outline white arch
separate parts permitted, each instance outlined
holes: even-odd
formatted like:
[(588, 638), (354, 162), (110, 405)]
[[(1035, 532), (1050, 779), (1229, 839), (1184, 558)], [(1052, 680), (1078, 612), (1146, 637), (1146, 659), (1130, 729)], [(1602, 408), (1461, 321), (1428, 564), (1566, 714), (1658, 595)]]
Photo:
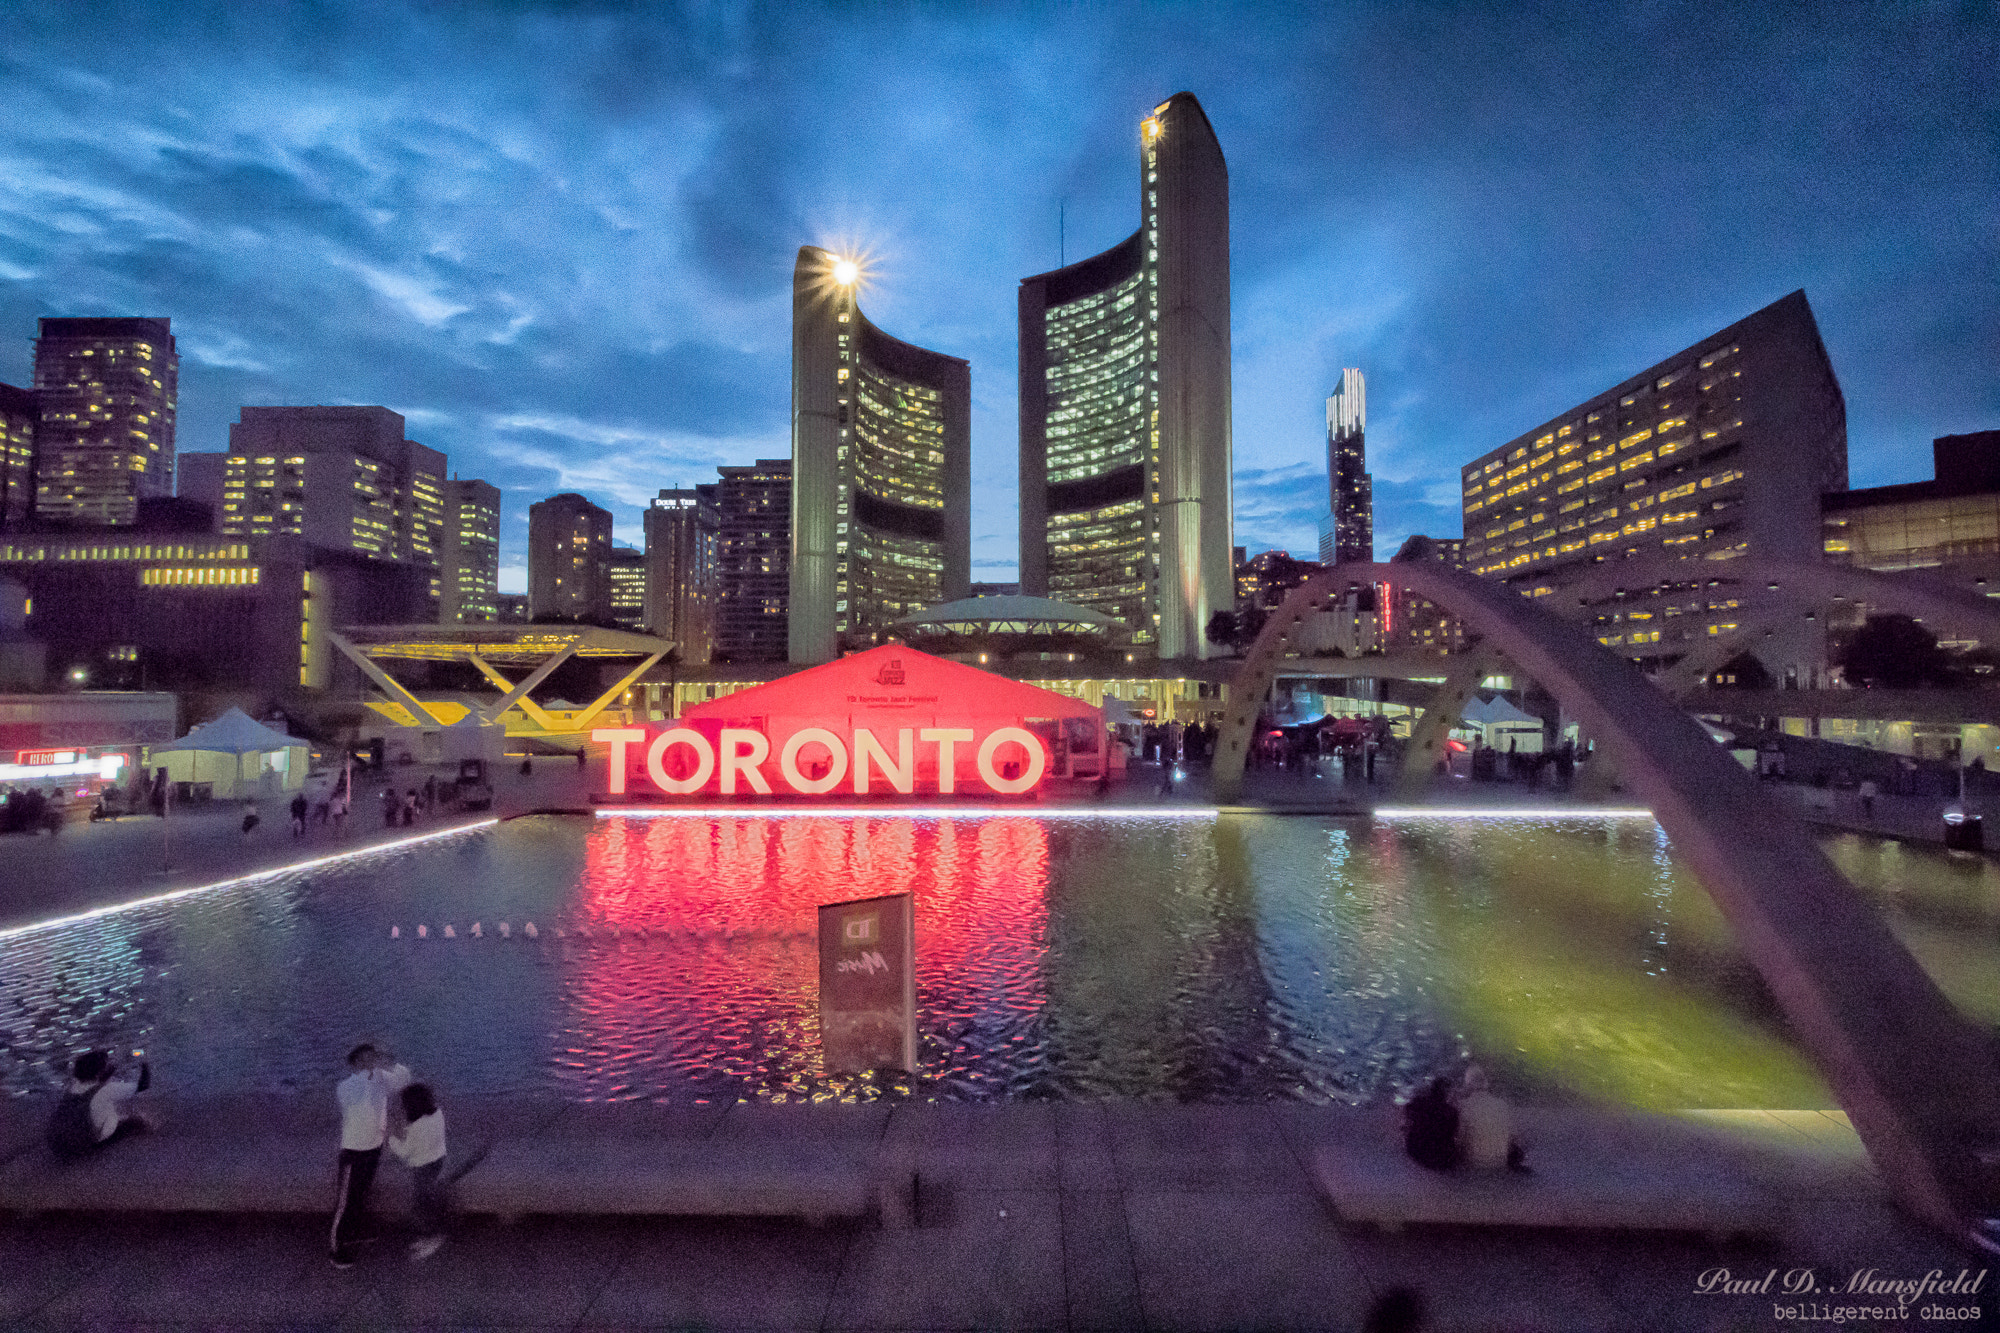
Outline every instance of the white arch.
[[(1880, 1172), (1906, 1206), (1940, 1226), (1959, 1230), (1968, 1217), (2000, 1211), (2000, 1168), (1982, 1158), (2000, 1146), (2000, 1044), (1963, 1018), (1798, 823), (1770, 799), (1750, 775), (1628, 661), (1599, 644), (1589, 632), (1502, 585), (1429, 561), (1340, 565), (1297, 588), (1271, 617), (1233, 681), (1213, 769), (1217, 800), (1235, 797), (1256, 713), (1292, 634), (1308, 614), (1329, 607), (1350, 583), (1393, 583), (1451, 612), (1561, 700), (1570, 714), (1617, 753), (1623, 779), (1644, 799), (1673, 842), (1676, 855), (1703, 883), (1850, 1117)], [(1911, 587), (1865, 571), (1745, 560), (1728, 572), (1829, 591), (1865, 585), (1896, 604), (1991, 626), (2000, 641), (2000, 618), (1981, 598), (1947, 587)]]

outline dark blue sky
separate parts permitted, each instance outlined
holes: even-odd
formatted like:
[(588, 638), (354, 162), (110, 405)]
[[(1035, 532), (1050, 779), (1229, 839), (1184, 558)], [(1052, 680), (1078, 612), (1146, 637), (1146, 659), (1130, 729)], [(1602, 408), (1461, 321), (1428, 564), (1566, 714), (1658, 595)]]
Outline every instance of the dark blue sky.
[(789, 275), (798, 244), (854, 244), (876, 257), (863, 307), (892, 334), (972, 360), (976, 578), (1011, 579), (1015, 553), (1015, 284), (1058, 263), (1058, 206), (1064, 204), (1070, 260), (1114, 244), (1137, 226), (1137, 122), (1154, 103), (1183, 88), (1202, 99), (1231, 166), (1238, 542), (1310, 554), (1325, 494), (1323, 400), (1344, 364), (1367, 373), (1380, 551), (1414, 531), (1458, 534), (1456, 470), (1464, 461), (1797, 287), (1807, 290), (1847, 397), (1855, 485), (1927, 477), (1932, 436), (2000, 426), (2000, 18), (1993, 4), (1514, 6), (632, 6), (612, 4), (95, 5), (57, 0), (11, 6), (0, 72), (0, 380), (27, 383), (36, 315), (170, 315), (182, 352), (180, 449), (220, 450), (240, 404), (379, 402), (407, 415), (411, 434), (506, 492), (503, 586), (520, 587), (529, 502), (568, 488), (608, 505), (636, 544), (639, 508), (659, 487), (712, 479), (715, 465), (788, 454)]

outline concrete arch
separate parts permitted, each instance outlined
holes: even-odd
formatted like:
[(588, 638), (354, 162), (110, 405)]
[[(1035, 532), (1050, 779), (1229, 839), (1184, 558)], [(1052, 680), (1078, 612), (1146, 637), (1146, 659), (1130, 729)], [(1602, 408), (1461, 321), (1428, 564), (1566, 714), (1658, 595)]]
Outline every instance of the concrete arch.
[[(1239, 792), (1245, 753), (1258, 708), (1294, 631), (1312, 611), (1327, 609), (1351, 583), (1395, 583), (1461, 617), (1472, 631), (1555, 694), (1587, 731), (1613, 747), (1624, 779), (1649, 806), (1682, 859), (1703, 883), (1846, 1111), (1879, 1170), (1906, 1208), (1961, 1235), (1966, 1219), (2000, 1211), (2000, 1043), (1962, 1017), (1798, 822), (1776, 805), (1746, 771), (1628, 661), (1599, 644), (1589, 632), (1508, 588), (1432, 561), (1340, 565), (1297, 588), (1267, 623), (1233, 682), (1213, 770), (1218, 800)], [(1898, 603), (1960, 613), (1979, 612), (2000, 638), (2000, 618), (1958, 590), (1923, 588)], [(1833, 589), (1856, 581), (1820, 578), (1820, 568), (1746, 561), (1728, 572)], [(1857, 582), (1874, 587), (1887, 576), (1869, 575)]]

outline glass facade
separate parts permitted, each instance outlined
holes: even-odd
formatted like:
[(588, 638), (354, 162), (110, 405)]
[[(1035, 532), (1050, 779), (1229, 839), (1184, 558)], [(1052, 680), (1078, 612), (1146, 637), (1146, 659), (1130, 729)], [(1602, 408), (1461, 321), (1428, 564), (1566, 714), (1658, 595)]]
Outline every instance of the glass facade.
[(1828, 558), (1880, 571), (1930, 567), (1965, 558), (2000, 553), (2000, 493), (1988, 492), (1961, 496), (1894, 501), (1828, 512), (1824, 518), (1823, 550)]
[[(836, 561), (836, 630), (857, 644), (869, 642), (899, 619), (942, 601), (944, 556), (941, 520), (934, 538), (912, 530), (903, 507), (942, 518), (945, 502), (944, 397), (937, 389), (895, 376), (855, 355), (844, 332), (840, 336), (843, 361), (851, 370), (852, 434), (837, 447), (837, 458), (852, 465), (845, 483), (854, 498), (850, 513), (845, 498), (836, 500), (836, 533), (846, 529), (846, 557)], [(864, 496), (898, 507), (870, 506)]]
[(1135, 642), (1152, 641), (1148, 589), (1158, 578), (1157, 522), (1143, 496), (1149, 471), (1157, 485), (1158, 424), (1156, 290), (1144, 268), (1107, 290), (1050, 308), (1047, 313), (1047, 475), (1052, 495), (1048, 525), (1050, 597), (1092, 608), (1134, 627)]

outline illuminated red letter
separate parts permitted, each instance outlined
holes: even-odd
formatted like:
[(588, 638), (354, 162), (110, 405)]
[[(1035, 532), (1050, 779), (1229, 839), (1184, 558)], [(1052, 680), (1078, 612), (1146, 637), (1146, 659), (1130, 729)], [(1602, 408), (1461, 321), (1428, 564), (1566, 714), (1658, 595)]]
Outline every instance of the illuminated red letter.
[(919, 732), (920, 739), (926, 742), (936, 742), (938, 746), (938, 790), (940, 794), (952, 794), (955, 790), (955, 763), (954, 746), (959, 743), (970, 743), (974, 738), (974, 732), (968, 728), (926, 728)]
[[(696, 731), (684, 727), (663, 731), (656, 736), (647, 752), (648, 771), (653, 783), (669, 795), (686, 795), (700, 790), (715, 772), (716, 755), (706, 738)], [(697, 761), (694, 773), (688, 779), (676, 780), (667, 775), (663, 760), (668, 747), (676, 743), (685, 744), (695, 751)]]
[(626, 791), (626, 753), (628, 745), (644, 741), (645, 731), (637, 728), (598, 728), (591, 731), (591, 741), (609, 744), (608, 762), (609, 794), (622, 796)]
[[(1000, 794), (1017, 794), (1030, 790), (1039, 782), (1046, 768), (1046, 756), (1039, 738), (1024, 728), (1010, 726), (998, 728), (989, 734), (980, 745), (976, 755), (978, 772), (989, 788)], [(1026, 751), (1028, 761), (1023, 775), (1010, 781), (1000, 777), (994, 766), (993, 757), (999, 746), (1009, 742), (1019, 743)]]
[(853, 789), (856, 794), (867, 794), (869, 790), (869, 769), (871, 760), (878, 764), (884, 776), (895, 791), (906, 795), (914, 792), (915, 778), (913, 730), (906, 728), (897, 731), (897, 757), (893, 764), (871, 730), (857, 727), (854, 732)]
[(724, 728), (720, 734), (720, 792), (725, 795), (735, 795), (737, 773), (741, 772), (753, 792), (763, 795), (771, 795), (770, 785), (757, 767), (769, 757), (769, 742), (761, 732), (748, 729)]
[[(832, 790), (847, 773), (848, 758), (845, 746), (835, 734), (822, 728), (804, 728), (794, 733), (781, 749), (779, 766), (782, 777), (793, 790), (804, 795), (818, 795)], [(822, 744), (830, 751), (831, 759), (827, 773), (817, 780), (807, 779), (798, 771), (797, 758), (802, 747), (814, 741)]]

